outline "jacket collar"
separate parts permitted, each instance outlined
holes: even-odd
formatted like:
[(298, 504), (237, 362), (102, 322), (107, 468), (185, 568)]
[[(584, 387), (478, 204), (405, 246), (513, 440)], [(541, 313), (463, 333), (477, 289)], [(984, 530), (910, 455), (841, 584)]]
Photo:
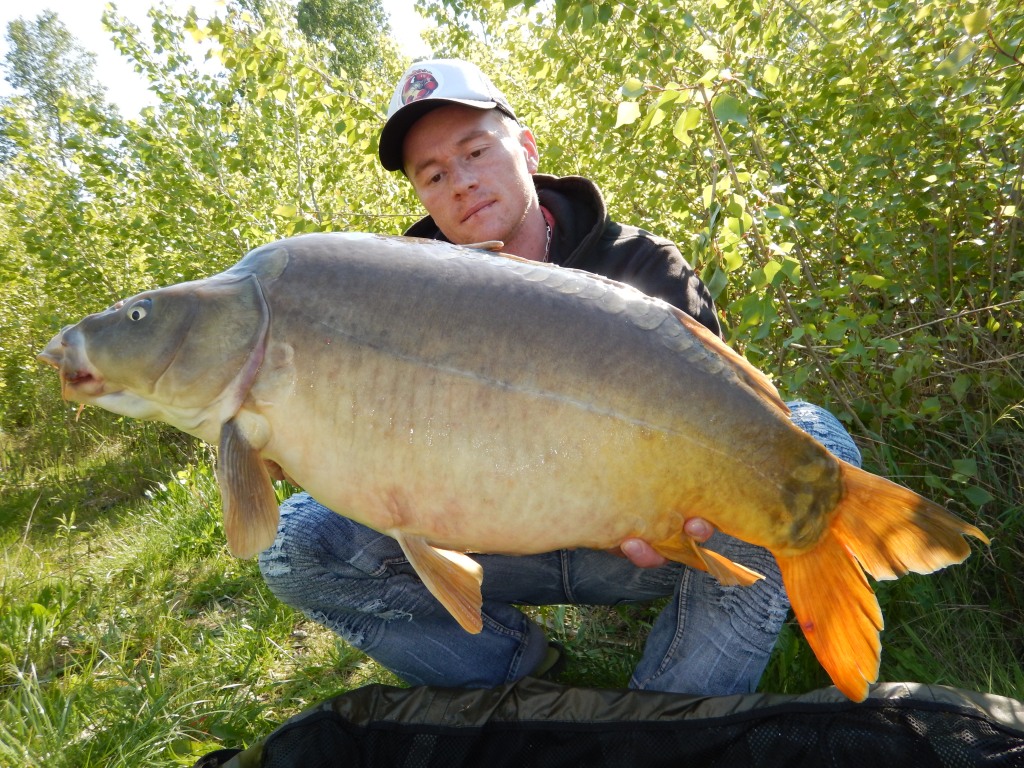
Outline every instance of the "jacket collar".
[[(544, 174), (535, 174), (533, 178), (540, 204), (551, 212), (555, 220), (550, 257), (550, 262), (564, 266), (571, 266), (583, 254), (595, 246), (604, 232), (608, 222), (607, 210), (600, 191), (592, 181), (578, 176), (557, 177)], [(404, 235), (448, 241), (430, 216), (426, 216), (407, 229)]]

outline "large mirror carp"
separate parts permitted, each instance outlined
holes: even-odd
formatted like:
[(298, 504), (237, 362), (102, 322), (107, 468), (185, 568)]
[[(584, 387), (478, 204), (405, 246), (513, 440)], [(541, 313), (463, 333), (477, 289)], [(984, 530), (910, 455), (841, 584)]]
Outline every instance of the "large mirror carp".
[(670, 305), (594, 275), (430, 241), (374, 235), (333, 233), (296, 237), (256, 248), (233, 267), (212, 277), (141, 293), (60, 331), (39, 356), (59, 369), (64, 398), (140, 419), (157, 419), (219, 446), (218, 472), (228, 544), (235, 555), (249, 557), (273, 543), (278, 513), (268, 462), (328, 507), (395, 538), (430, 590), (469, 632), (480, 631), (480, 568), (464, 552), (527, 554), (574, 547), (613, 548), (628, 537), (642, 537), (668, 558), (709, 571), (726, 585), (749, 585), (760, 575), (692, 542), (682, 531), (685, 518), (700, 515), (728, 534), (767, 548), (776, 556), (795, 615), (820, 662), (847, 697), (862, 700), (878, 674), (882, 615), (864, 572), (880, 580), (960, 563), (971, 551), (964, 535), (988, 542), (983, 532), (909, 490), (843, 462), (790, 422), (786, 407), (768, 379), (701, 325)]

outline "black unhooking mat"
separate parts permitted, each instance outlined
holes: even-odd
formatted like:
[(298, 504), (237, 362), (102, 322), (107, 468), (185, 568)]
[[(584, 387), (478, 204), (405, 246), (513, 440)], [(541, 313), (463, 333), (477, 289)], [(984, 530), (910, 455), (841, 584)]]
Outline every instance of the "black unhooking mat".
[(855, 705), (832, 687), (801, 695), (753, 694), (718, 697), (697, 697), (648, 692), (571, 688), (529, 677), (515, 684), (487, 690), (369, 686), (330, 699), (290, 719), (259, 743), (229, 758), (229, 750), (205, 758), (195, 768), (350, 768), (380, 766), (403, 768), (626, 768), (716, 766), (765, 768), (794, 766), (921, 767), (1024, 766), (1024, 704), (1016, 700), (940, 686), (899, 683), (877, 684), (866, 701)]

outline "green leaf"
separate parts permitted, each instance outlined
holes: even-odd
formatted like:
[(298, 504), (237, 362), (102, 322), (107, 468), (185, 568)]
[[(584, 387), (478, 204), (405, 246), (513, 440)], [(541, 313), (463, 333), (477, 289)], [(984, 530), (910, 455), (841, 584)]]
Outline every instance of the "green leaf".
[(285, 218), (291, 218), (295, 216), (297, 212), (297, 207), (292, 204), (280, 204), (273, 210), (273, 214)]
[(994, 500), (994, 496), (984, 489), (976, 486), (969, 486), (961, 491), (965, 497), (976, 507), (980, 507)]
[[(787, 256), (783, 258), (782, 265), (782, 273), (789, 281), (795, 285), (799, 284), (801, 275), (801, 266), (800, 262)], [(788, 243), (782, 244), (791, 246), (794, 244)]]
[(617, 112), (617, 118), (615, 128), (634, 123), (640, 117), (641, 111), (638, 102), (622, 102), (618, 105)]
[(695, 128), (700, 122), (703, 110), (696, 107), (691, 107), (686, 110), (677, 121), (673, 129), (673, 135), (687, 147), (693, 142), (688, 133)]
[(744, 213), (739, 216), (727, 216), (725, 222), (726, 229), (739, 237), (743, 235), (749, 230), (752, 225), (752, 219), (748, 214)]
[(722, 52), (717, 46), (710, 42), (705, 42), (696, 49), (699, 54), (706, 60), (711, 63), (718, 63), (722, 58)]
[(978, 469), (976, 460), (972, 458), (967, 459), (955, 459), (952, 463), (954, 472), (966, 478), (975, 478), (978, 474)]
[(969, 36), (983, 32), (988, 25), (991, 15), (991, 10), (984, 8), (962, 17), (962, 21)]
[(727, 272), (732, 272), (742, 266), (743, 262), (743, 258), (739, 251), (731, 249), (723, 252), (722, 263)]
[(973, 384), (972, 378), (969, 375), (959, 374), (950, 388), (951, 393), (957, 401), (962, 401)]
[(766, 218), (771, 219), (786, 219), (790, 214), (790, 210), (787, 206), (781, 205), (773, 205), (775, 206), (770, 206), (764, 209), (763, 213)]
[(647, 114), (638, 129), (640, 131), (645, 131), (649, 128), (655, 127), (664, 121), (666, 117), (666, 111), (656, 107), (649, 110)]
[(767, 283), (772, 284), (777, 274), (781, 271), (782, 267), (780, 263), (774, 260), (768, 260), (762, 269)]
[(645, 88), (643, 82), (637, 78), (633, 77), (627, 79), (621, 89), (623, 95), (628, 98), (637, 98), (645, 92)]
[(763, 79), (770, 85), (774, 85), (777, 83), (780, 73), (780, 71), (778, 67), (772, 64), (768, 64), (765, 68), (762, 75)]
[(977, 45), (970, 41), (966, 41), (957, 47), (954, 51), (935, 67), (935, 73), (941, 77), (948, 77), (954, 74), (972, 58), (977, 49)]
[(712, 100), (712, 109), (715, 116), (720, 122), (736, 122), (745, 126), (748, 124), (747, 114), (745, 105), (741, 101), (729, 94), (721, 94)]
[(716, 266), (713, 275), (706, 285), (713, 299), (717, 299), (721, 294), (728, 282), (728, 278), (726, 272), (720, 267)]
[(665, 88), (659, 95), (655, 103), (656, 108), (663, 108), (677, 101), (682, 95), (681, 91), (671, 88)]
[(876, 289), (881, 288), (889, 284), (890, 281), (885, 277), (881, 275), (867, 274), (857, 274), (855, 277), (855, 281), (869, 288)]

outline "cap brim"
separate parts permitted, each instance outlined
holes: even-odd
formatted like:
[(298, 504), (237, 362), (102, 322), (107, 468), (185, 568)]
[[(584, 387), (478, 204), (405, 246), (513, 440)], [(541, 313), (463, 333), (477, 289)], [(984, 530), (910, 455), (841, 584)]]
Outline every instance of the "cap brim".
[(388, 119), (380, 135), (378, 152), (381, 164), (388, 171), (403, 170), (403, 147), (405, 136), (414, 123), (430, 111), (443, 106), (458, 104), (480, 109), (496, 109), (500, 105), (493, 101), (483, 101), (463, 99), (430, 98), (404, 105)]

